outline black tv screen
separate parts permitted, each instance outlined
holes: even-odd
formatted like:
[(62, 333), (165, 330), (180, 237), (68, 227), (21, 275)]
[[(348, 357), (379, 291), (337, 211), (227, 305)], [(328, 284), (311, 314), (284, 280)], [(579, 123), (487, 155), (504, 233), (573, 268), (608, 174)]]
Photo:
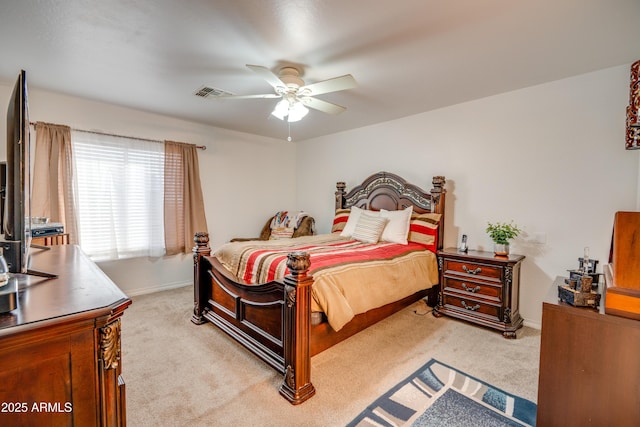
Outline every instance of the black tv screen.
[(10, 98), (7, 113), (7, 137), (6, 144), (7, 150), (5, 200), (3, 227), (4, 240), (1, 244), (10, 273), (26, 273), (28, 265), (28, 255), (31, 238), (30, 222), (31, 214), (30, 209), (31, 187), (31, 151), (28, 108), (26, 73), (23, 69), (19, 75)]

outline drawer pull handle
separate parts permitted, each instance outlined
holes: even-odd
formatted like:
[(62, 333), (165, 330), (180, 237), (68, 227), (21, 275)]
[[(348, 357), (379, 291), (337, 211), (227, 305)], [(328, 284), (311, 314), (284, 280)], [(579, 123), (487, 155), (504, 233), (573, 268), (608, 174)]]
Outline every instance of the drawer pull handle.
[(467, 305), (465, 301), (463, 299), (462, 303), (462, 306), (466, 309), (471, 311), (475, 311), (479, 309), (480, 307), (479, 303), (474, 306)]
[(483, 270), (479, 267), (477, 268), (472, 270), (470, 269), (465, 265), (462, 266), (463, 271), (464, 271), (469, 274), (478, 274)]
[(480, 291), (481, 289), (481, 287), (480, 286), (476, 286), (475, 288), (468, 287), (464, 282), (462, 285), (462, 288), (466, 291), (474, 293)]

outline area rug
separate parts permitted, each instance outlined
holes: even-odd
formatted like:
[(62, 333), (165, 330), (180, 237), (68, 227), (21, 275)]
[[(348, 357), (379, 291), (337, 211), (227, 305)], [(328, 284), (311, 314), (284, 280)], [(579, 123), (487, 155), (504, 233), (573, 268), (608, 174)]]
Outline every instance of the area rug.
[(422, 427), (483, 426), (535, 426), (536, 412), (536, 404), (532, 402), (501, 390), (432, 358), (428, 363), (380, 397), (350, 423), (347, 427), (377, 427), (418, 426)]

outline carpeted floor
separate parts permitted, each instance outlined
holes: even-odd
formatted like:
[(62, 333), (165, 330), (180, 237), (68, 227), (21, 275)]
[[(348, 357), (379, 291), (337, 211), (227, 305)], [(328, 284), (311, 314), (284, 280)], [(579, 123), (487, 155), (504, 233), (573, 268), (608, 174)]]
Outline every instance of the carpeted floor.
[(190, 322), (193, 303), (192, 288), (187, 287), (136, 297), (123, 318), (123, 375), (126, 382), (128, 426), (345, 426), (381, 395), (433, 358), (439, 360), (505, 391), (536, 402), (537, 392), (540, 334), (538, 330), (525, 327), (517, 331), (517, 340), (506, 340), (497, 332), (449, 318), (434, 318), (425, 303), (419, 302), (353, 337), (312, 358), (311, 379), (317, 394), (302, 405), (292, 406), (279, 395), (280, 375), (257, 359), (212, 325), (195, 325)]

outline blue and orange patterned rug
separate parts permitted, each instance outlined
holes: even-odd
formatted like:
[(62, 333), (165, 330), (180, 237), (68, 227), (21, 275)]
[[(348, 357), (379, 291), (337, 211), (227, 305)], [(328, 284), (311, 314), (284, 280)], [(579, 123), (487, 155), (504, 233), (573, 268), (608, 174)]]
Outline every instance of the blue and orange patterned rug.
[(530, 401), (506, 392), (468, 375), (452, 367), (433, 359), (412, 375), (394, 387), (370, 405), (347, 426), (350, 427), (381, 427), (415, 426), (424, 427), (481, 426), (485, 427), (498, 426), (535, 426), (536, 414), (536, 404)]

